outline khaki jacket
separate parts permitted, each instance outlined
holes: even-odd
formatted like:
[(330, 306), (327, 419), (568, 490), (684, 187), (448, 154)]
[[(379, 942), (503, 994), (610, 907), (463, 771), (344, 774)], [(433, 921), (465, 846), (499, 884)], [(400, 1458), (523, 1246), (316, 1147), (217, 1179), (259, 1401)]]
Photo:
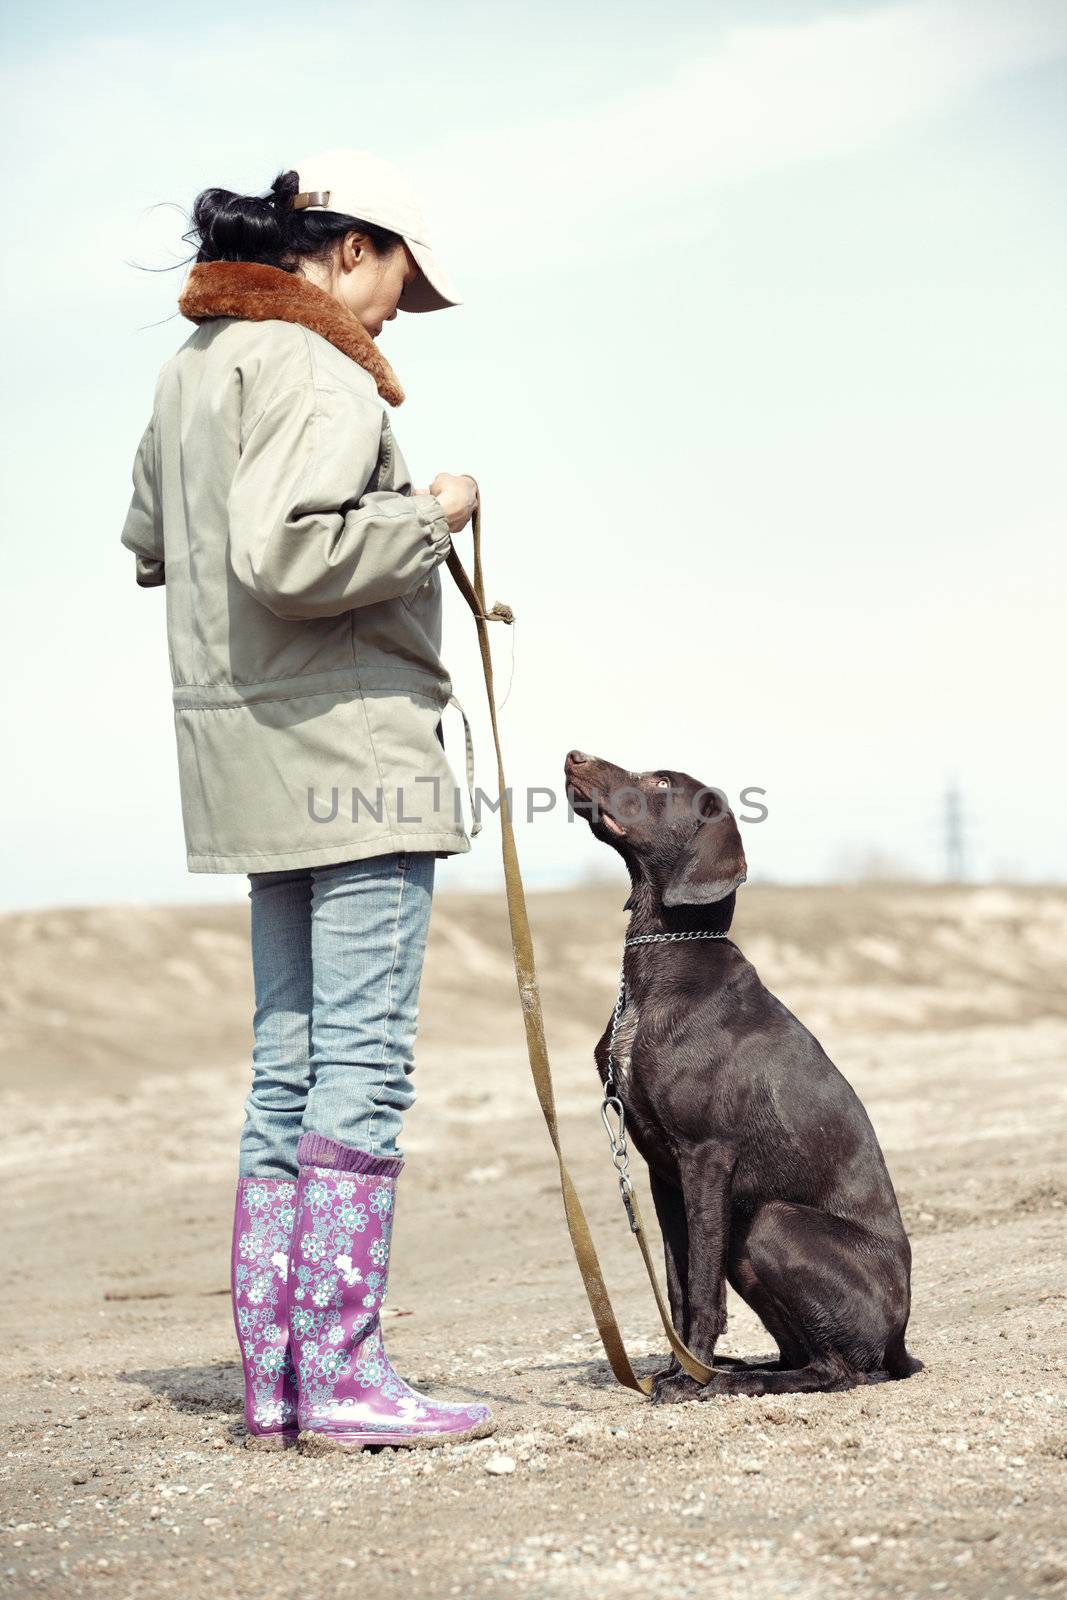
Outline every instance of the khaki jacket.
[(444, 751), (440, 717), (450, 702), (461, 710), (467, 743), (467, 779), (473, 805), (473, 761), (468, 724), (442, 659), (442, 564), (451, 549), (447, 520), (435, 495), (416, 494), (382, 401), (399, 405), (404, 395), (382, 354), (357, 319), (310, 281), (260, 264), (216, 262), (193, 266), (178, 306), (198, 326), (160, 371), (151, 414), (132, 465), (133, 493), (120, 540), (134, 555), (139, 586), (164, 586), (182, 814), (190, 872), (243, 873), (320, 865), (400, 850), (433, 851), (438, 857), (470, 851), (459, 790)]

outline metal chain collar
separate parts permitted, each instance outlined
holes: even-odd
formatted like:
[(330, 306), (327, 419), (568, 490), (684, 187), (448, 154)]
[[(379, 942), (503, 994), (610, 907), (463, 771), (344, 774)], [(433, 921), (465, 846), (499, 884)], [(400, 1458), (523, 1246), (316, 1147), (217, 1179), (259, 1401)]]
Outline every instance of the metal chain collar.
[[(613, 1049), (618, 1023), (625, 1005), (625, 963), (624, 959), (611, 1026), (601, 1116), (610, 1142), (613, 1165), (618, 1176), (620, 1192), (632, 1232), (637, 1232), (637, 1222), (631, 1199), (633, 1187), (629, 1172), (627, 1143), (625, 1133), (625, 1112), (621, 1100), (615, 1092), (614, 1063)], [(632, 936), (624, 939), (624, 947), (644, 943), (698, 939), (725, 939), (730, 936), (724, 932), (691, 931)], [(610, 1118), (613, 1112), (617, 1120), (617, 1131), (613, 1129)]]

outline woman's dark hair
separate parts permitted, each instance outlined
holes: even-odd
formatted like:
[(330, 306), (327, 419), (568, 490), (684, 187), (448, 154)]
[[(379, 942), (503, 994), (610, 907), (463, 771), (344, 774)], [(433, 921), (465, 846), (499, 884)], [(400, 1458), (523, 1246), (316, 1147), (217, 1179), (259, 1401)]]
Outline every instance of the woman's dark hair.
[(182, 237), (197, 246), (196, 261), (246, 261), (271, 265), (292, 273), (302, 258), (321, 258), (330, 254), (344, 234), (354, 229), (367, 235), (378, 254), (387, 255), (401, 240), (399, 233), (346, 214), (292, 208), (292, 202), (299, 190), (298, 172), (291, 170), (279, 173), (266, 196), (244, 196), (219, 188), (204, 189), (195, 200), (192, 214), (194, 227)]

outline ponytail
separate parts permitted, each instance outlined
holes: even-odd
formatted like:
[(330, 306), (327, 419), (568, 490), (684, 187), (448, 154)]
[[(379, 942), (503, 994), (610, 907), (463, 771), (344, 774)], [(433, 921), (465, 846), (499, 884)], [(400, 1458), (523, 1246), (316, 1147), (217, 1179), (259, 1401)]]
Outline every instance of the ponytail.
[(244, 196), (222, 188), (206, 188), (196, 197), (192, 212), (193, 228), (182, 237), (197, 247), (195, 261), (249, 261), (273, 266), (293, 272), (303, 257), (324, 257), (345, 234), (355, 229), (367, 235), (378, 254), (387, 254), (400, 242), (401, 234), (346, 214), (293, 208), (292, 202), (299, 190), (298, 172), (289, 169), (277, 175), (267, 196)]

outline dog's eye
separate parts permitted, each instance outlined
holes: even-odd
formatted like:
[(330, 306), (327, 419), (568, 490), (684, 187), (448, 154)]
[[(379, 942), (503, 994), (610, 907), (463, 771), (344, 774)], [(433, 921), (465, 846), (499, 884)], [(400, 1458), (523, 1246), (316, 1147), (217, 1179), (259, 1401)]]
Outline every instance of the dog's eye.
[(670, 778), (662, 775), (659, 775), (657, 779), (656, 787), (670, 787), (671, 782)]

